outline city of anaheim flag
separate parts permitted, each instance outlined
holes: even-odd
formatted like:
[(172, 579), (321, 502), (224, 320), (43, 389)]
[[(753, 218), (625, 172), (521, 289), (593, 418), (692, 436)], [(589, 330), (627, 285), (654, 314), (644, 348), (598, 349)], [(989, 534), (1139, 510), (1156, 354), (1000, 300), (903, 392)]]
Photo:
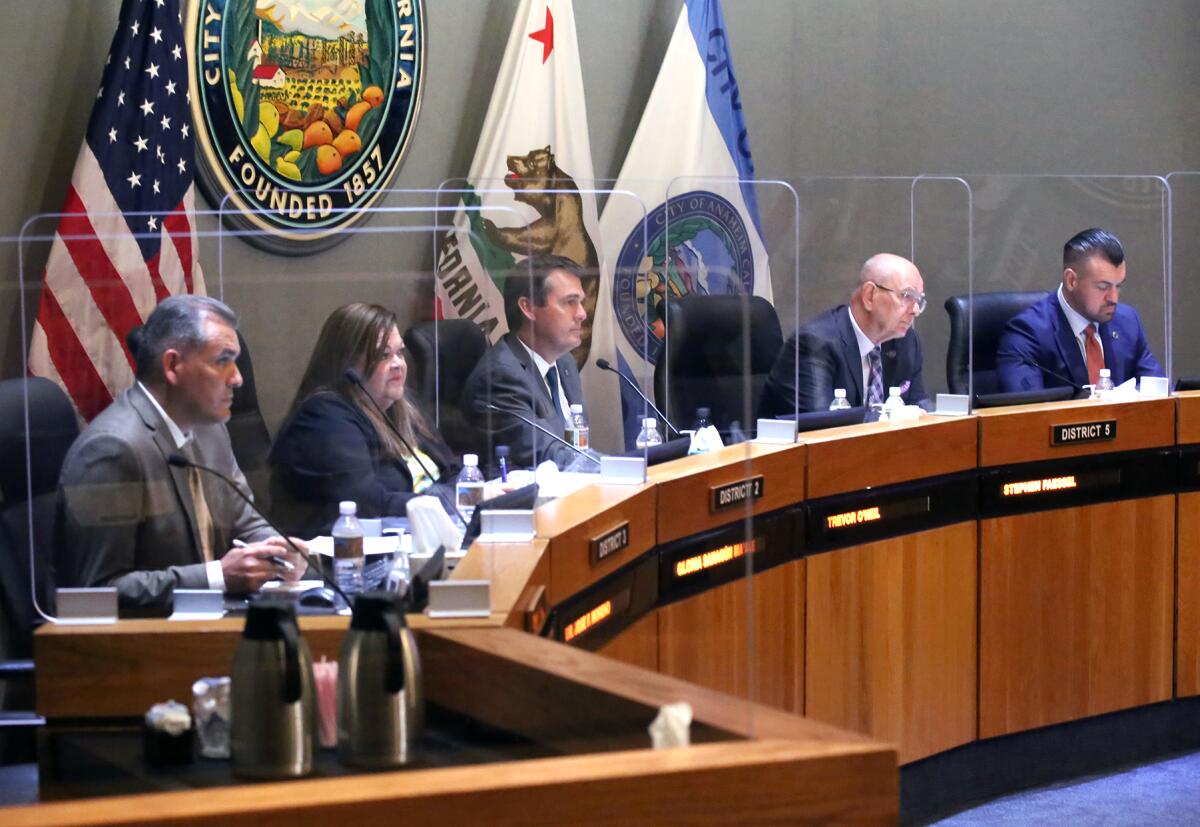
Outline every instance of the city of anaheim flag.
[(198, 261), (194, 222), (193, 153), (187, 68), (179, 0), (124, 0), (84, 139), (69, 186), (43, 277), (36, 324), (31, 338), (28, 369), (32, 375), (48, 377), (65, 389), (83, 420), (90, 420), (133, 382), (133, 362), (124, 339), (167, 296), (183, 292), (205, 293)]
[[(653, 366), (663, 348), (665, 302), (686, 294), (750, 293), (771, 299), (770, 274), (760, 226), (753, 179), (755, 171), (719, 0), (687, 0), (678, 20), (659, 73), (613, 190), (633, 192), (642, 200), (609, 198), (600, 222), (602, 243), (612, 277), (601, 285), (601, 330), (613, 332), (613, 340), (596, 339), (593, 355), (611, 360), (648, 390), (652, 387)], [(624, 395), (627, 422), (631, 407), (640, 416), (641, 402)]]
[(438, 312), (445, 318), (467, 318), (477, 323), (494, 343), (507, 330), (501, 293), (506, 276), (529, 255), (542, 253), (568, 256), (584, 268), (586, 320), (582, 344), (574, 353), (579, 364), (594, 448), (605, 452), (619, 449), (616, 376), (596, 369), (589, 357), (593, 340), (602, 333), (596, 326), (596, 308), (602, 276), (596, 242), (599, 232), (587, 119), (573, 11), (570, 0), (522, 0), (518, 7), (466, 183), (451, 185), (468, 211), (460, 208), (439, 247), (436, 282)]

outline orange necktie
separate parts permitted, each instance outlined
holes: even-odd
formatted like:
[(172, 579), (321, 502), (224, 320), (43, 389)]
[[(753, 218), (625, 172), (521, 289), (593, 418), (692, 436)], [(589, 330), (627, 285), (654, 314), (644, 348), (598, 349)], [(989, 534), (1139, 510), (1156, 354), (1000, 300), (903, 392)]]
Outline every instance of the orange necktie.
[(1104, 367), (1104, 357), (1101, 345), (1096, 335), (1096, 330), (1094, 325), (1089, 324), (1086, 329), (1086, 339), (1085, 346), (1089, 383), (1093, 385), (1097, 384), (1100, 370)]

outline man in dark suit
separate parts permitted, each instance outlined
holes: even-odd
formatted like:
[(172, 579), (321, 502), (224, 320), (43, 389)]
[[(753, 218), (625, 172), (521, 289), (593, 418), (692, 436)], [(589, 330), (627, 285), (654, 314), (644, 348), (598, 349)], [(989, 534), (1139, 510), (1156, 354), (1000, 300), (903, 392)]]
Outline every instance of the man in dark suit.
[(1100, 368), (1109, 368), (1114, 386), (1134, 377), (1165, 375), (1151, 351), (1137, 313), (1132, 307), (1119, 304), (1120, 292), (1126, 277), (1125, 253), (1118, 238), (1106, 230), (1093, 228), (1078, 233), (1064, 245), (1062, 282), (1058, 288), (1008, 322), (1000, 337), (996, 361), (1000, 391), (1007, 392), (1066, 386), (1068, 378), (1073, 385), (1096, 384)]
[[(242, 383), (235, 361), (239, 352), (235, 316), (226, 305), (208, 297), (184, 295), (165, 299), (131, 337), (138, 380), (88, 425), (68, 453), (60, 479), (58, 500), (59, 542), (55, 572), (61, 586), (116, 586), (122, 614), (165, 614), (170, 610), (174, 588), (221, 589), (233, 593), (250, 593), (275, 576), (299, 578), (305, 563), (223, 482), (192, 468), (171, 467), (166, 459), (175, 452), (231, 477), (249, 494), (223, 423), (229, 419), (233, 390)], [(270, 556), (289, 561), (295, 569), (287, 573), (270, 560)]]
[(539, 255), (528, 261), (528, 278), (522, 268), (511, 272), (504, 285), (505, 313), (509, 331), (486, 352), (465, 382), (462, 402), (469, 415), (487, 433), (489, 446), (509, 445), (511, 465), (530, 468), (549, 458), (564, 469), (579, 455), (512, 415), (484, 409), (487, 404), (529, 418), (556, 435), (565, 436), (572, 404), (584, 404), (578, 369), (570, 352), (581, 343), (583, 322), (588, 318), (583, 304), (582, 269), (576, 262), (563, 256)]
[(836, 388), (844, 389), (851, 407), (884, 403), (890, 387), (899, 387), (906, 404), (918, 404), (927, 398), (922, 377), (922, 347), (913, 324), (926, 305), (923, 281), (915, 264), (899, 256), (881, 252), (864, 262), (848, 305), (840, 305), (807, 321), (787, 340), (769, 375), (760, 407), (760, 416), (769, 417), (829, 409)]

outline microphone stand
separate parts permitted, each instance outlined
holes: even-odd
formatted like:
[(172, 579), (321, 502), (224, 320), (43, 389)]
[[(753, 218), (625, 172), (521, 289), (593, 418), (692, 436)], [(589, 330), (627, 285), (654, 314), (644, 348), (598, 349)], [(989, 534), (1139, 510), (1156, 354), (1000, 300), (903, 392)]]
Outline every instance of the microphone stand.
[(557, 442), (567, 447), (577, 454), (599, 465), (600, 461), (595, 457), (560, 437), (538, 423), (515, 411), (499, 407), (489, 402), (479, 400), (475, 407), (477, 413), (482, 413), (487, 410), (510, 415), (519, 419), (548, 436)]
[(618, 370), (606, 359), (601, 358), (595, 361), (595, 365), (602, 370), (613, 372), (633, 390), (656, 414), (677, 436), (681, 436), (682, 432), (671, 423), (667, 418), (642, 391), (638, 385)]
[[(168, 455), (167, 459), (168, 465), (184, 468), (194, 468), (212, 475), (221, 481), (231, 489), (259, 516), (305, 561), (309, 568), (315, 569), (327, 585), (344, 601), (346, 606), (352, 607), (353, 603), (336, 583), (324, 573), (323, 569), (319, 564), (315, 564), (309, 554), (294, 543), (291, 538), (274, 523), (233, 480), (215, 469), (195, 462), (178, 452)], [(280, 557), (278, 562), (284, 562)]]

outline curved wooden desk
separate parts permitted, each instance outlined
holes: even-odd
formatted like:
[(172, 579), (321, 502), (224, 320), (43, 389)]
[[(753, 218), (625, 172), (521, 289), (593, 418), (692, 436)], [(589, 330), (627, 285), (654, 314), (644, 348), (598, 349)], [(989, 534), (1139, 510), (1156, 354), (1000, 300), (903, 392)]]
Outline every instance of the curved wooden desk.
[[(1200, 516), (1200, 393), (1117, 405), (1075, 402), (1001, 409), (956, 419), (928, 417), (906, 425), (863, 425), (807, 434), (794, 446), (741, 445), (655, 467), (643, 486), (592, 486), (538, 509), (535, 543), (506, 546), (475, 544), (455, 576), (492, 578), (494, 616), (482, 626), (523, 628), (657, 672), (752, 701), (894, 742), (904, 764), (980, 740), (1200, 692)], [(93, 632), (51, 630), (38, 635), (39, 709), (50, 716), (84, 712), (76, 697), (84, 665), (98, 663)], [(140, 661), (127, 680), (109, 675), (90, 686), (145, 705), (137, 691), (164, 668), (156, 661)], [(304, 622), (315, 648), (333, 651), (341, 630), (336, 620)], [(195, 626), (189, 649), (225, 645)], [(1068, 426), (1067, 438), (1102, 438), (1052, 445), (1053, 427)], [(555, 652), (561, 648), (514, 631), (504, 632)], [(455, 701), (486, 718), (487, 703)], [(454, 698), (457, 684), (451, 679), (437, 690)], [(519, 708), (505, 724), (522, 726)], [(429, 629), (430, 641), (452, 633)], [(1084, 426), (1106, 422), (1112, 431)]]

